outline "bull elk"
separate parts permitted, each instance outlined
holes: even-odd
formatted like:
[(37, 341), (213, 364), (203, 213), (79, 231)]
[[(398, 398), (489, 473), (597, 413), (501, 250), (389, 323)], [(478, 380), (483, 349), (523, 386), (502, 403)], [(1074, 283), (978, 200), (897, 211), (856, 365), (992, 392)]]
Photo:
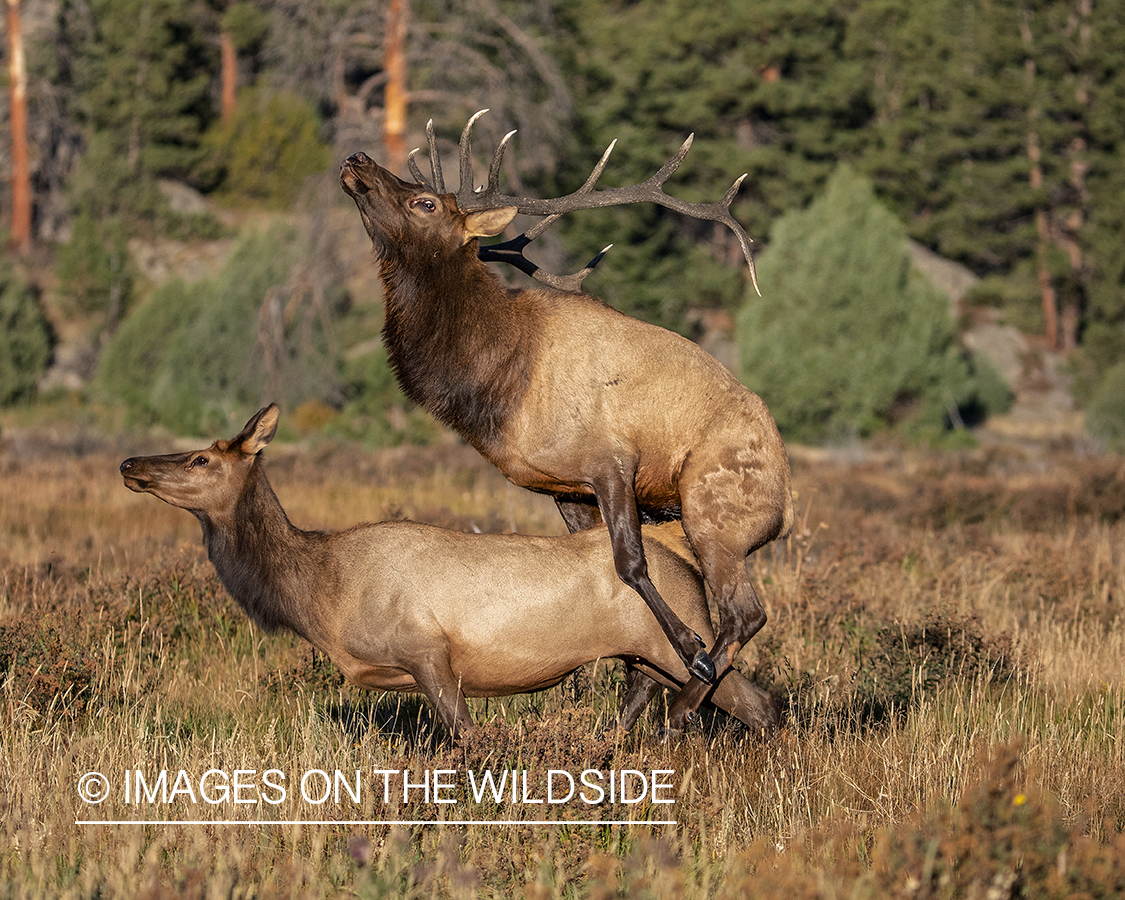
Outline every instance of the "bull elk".
[[(592, 659), (618, 657), (629, 667), (630, 679), (617, 724), (629, 730), (652, 695), (650, 683), (679, 688), (690, 676), (641, 601), (616, 578), (608, 542), (597, 530), (556, 537), (466, 534), (406, 521), (359, 525), (337, 533), (302, 530), (292, 525), (269, 483), (259, 455), (277, 431), (278, 407), (270, 404), (253, 416), (237, 436), (198, 451), (127, 459), (119, 466), (126, 486), (192, 512), (200, 522), (207, 553), (227, 590), (255, 623), (267, 630), (289, 628), (326, 654), (351, 682), (370, 689), (423, 692), (454, 739), (473, 724), (465, 697), (503, 696), (549, 688)], [(645, 541), (652, 575), (678, 615), (702, 634), (711, 635), (704, 585), (679, 531), (665, 528), (646, 528)], [(769, 695), (732, 670), (716, 684), (708, 699), (756, 730), (776, 725), (776, 711)]]
[[(595, 190), (613, 144), (578, 191), (553, 200), (507, 196), (498, 190), (499, 172), (509, 133), (494, 153), (485, 187), (474, 191), (470, 144), (474, 115), (460, 136), (460, 191), (446, 193), (432, 123), (428, 130), (432, 179), (425, 179), (411, 155), (412, 184), (400, 179), (360, 151), (341, 165), (340, 184), (355, 202), (373, 245), (384, 289), (384, 343), (404, 393), (463, 436), (514, 484), (553, 496), (570, 532), (606, 523), (618, 577), (641, 595), (694, 679), (672, 705), (670, 726), (681, 728), (717, 677), (713, 659), (725, 664), (761, 629), (767, 617), (746, 569), (749, 554), (790, 531), (793, 519), (788, 457), (767, 405), (696, 344), (664, 329), (627, 317), (579, 289), (594, 263), (569, 277), (543, 272), (521, 254), (524, 247), (562, 214), (579, 209), (647, 201), (730, 226), (738, 236), (753, 274), (748, 236), (728, 211), (742, 178), (715, 204), (687, 204), (664, 193), (663, 184), (684, 159), (692, 139), (649, 180), (630, 187)], [(650, 576), (640, 523), (679, 518), (718, 608), (720, 630), (709, 655), (700, 637), (671, 610)], [(484, 261), (508, 261), (553, 288), (507, 288)], [(501, 245), (480, 248), (478, 238), (500, 235), (518, 212), (546, 217), (524, 234)]]

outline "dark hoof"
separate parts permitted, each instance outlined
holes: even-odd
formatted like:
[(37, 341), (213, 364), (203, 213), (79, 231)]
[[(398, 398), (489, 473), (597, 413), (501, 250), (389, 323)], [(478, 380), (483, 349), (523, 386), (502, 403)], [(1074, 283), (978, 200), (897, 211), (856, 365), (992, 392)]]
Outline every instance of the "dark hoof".
[(701, 649), (695, 654), (690, 668), (691, 674), (706, 684), (714, 684), (716, 677), (716, 670), (714, 664), (706, 651)]
[(679, 740), (682, 736), (682, 730), (670, 727), (660, 727), (656, 729), (656, 739), (661, 744), (669, 744)]

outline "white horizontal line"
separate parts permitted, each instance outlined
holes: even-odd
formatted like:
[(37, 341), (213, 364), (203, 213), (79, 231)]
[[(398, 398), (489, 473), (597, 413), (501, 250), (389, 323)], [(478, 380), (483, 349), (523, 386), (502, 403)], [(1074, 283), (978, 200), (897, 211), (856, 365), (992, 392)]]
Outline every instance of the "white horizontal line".
[(547, 826), (612, 826), (635, 825), (654, 826), (678, 824), (676, 820), (479, 820), (472, 819), (450, 820), (253, 820), (140, 820), (76, 820), (75, 825), (93, 825), (97, 826), (126, 825), (327, 825), (362, 826), (397, 825), (401, 826), (420, 825), (496, 825), (513, 826), (524, 825)]

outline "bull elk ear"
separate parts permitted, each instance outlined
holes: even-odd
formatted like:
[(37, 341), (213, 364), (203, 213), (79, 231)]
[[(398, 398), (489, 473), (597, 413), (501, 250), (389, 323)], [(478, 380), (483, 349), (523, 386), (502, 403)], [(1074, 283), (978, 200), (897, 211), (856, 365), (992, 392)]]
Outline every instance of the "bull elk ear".
[(511, 222), (518, 211), (516, 207), (511, 206), (492, 209), (488, 209), (470, 213), (465, 218), (465, 242), (477, 237), (491, 237), (500, 234)]
[(262, 409), (249, 420), (239, 435), (230, 442), (231, 446), (236, 446), (244, 455), (251, 456), (257, 454), (272, 440), (276, 433), (279, 417), (279, 409), (276, 403)]

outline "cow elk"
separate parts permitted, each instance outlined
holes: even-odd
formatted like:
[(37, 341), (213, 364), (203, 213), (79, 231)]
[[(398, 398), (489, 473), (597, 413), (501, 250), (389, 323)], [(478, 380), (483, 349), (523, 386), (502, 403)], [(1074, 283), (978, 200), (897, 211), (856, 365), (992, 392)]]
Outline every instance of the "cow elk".
[[(525, 245), (565, 212), (584, 208), (647, 201), (730, 226), (739, 238), (753, 274), (748, 237), (728, 211), (742, 178), (715, 204), (688, 204), (664, 194), (663, 184), (682, 162), (692, 139), (650, 179), (636, 186), (599, 190), (595, 187), (613, 144), (580, 189), (554, 201), (500, 194), (497, 183), (508, 134), (494, 154), (485, 187), (474, 191), (470, 144), (474, 115), (460, 140), (461, 189), (446, 193), (432, 125), (428, 129), (432, 179), (425, 180), (411, 155), (412, 184), (399, 179), (360, 151), (342, 163), (341, 187), (353, 198), (373, 245), (384, 289), (384, 340), (389, 359), (406, 394), (464, 437), (516, 485), (553, 496), (570, 532), (606, 523), (618, 576), (642, 596), (694, 679), (671, 706), (671, 725), (680, 729), (716, 678), (714, 658), (724, 665), (761, 629), (767, 617), (746, 570), (749, 554), (790, 531), (793, 518), (788, 458), (777, 427), (765, 404), (695, 343), (664, 329), (627, 317), (579, 289), (591, 266), (568, 277), (543, 272), (521, 254)], [(717, 639), (708, 655), (700, 638), (671, 611), (648, 572), (641, 522), (680, 519), (720, 615)], [(506, 287), (482, 260), (510, 262), (555, 289)], [(503, 245), (480, 248), (478, 238), (501, 234), (518, 212), (545, 217), (535, 227)]]
[[(598, 529), (556, 537), (466, 534), (406, 521), (359, 525), (337, 533), (302, 530), (292, 525), (268, 481), (259, 454), (275, 435), (279, 408), (272, 404), (256, 413), (237, 436), (194, 452), (125, 459), (119, 467), (126, 486), (192, 512), (200, 522), (208, 555), (227, 590), (259, 627), (290, 629), (324, 652), (351, 682), (369, 689), (423, 692), (454, 739), (473, 723), (464, 697), (503, 696), (549, 688), (591, 660), (615, 657), (625, 660), (631, 679), (617, 724), (629, 730), (659, 684), (678, 689), (690, 675), (637, 595), (617, 579), (608, 540)], [(702, 635), (712, 636), (703, 582), (678, 527), (646, 528), (644, 539), (652, 576), (677, 615)], [(757, 731), (777, 724), (771, 696), (732, 670), (718, 681), (708, 699)]]

